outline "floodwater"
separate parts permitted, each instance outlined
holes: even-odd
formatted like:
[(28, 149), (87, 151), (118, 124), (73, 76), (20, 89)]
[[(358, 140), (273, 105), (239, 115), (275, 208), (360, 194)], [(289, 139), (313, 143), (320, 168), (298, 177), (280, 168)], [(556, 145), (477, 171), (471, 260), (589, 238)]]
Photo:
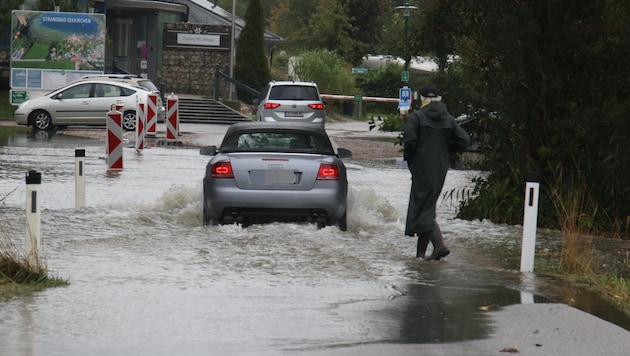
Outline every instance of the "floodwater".
[[(511, 239), (518, 249), (522, 232), (519, 227), (454, 220), (456, 202), (445, 201), (438, 205), (438, 220), (453, 254), (444, 262), (423, 262), (415, 259), (415, 240), (402, 236), (410, 182), (408, 170), (391, 167), (365, 167), (358, 164), (348, 164), (350, 189), (347, 233), (333, 227), (317, 230), (314, 225), (284, 224), (255, 225), (244, 229), (237, 226), (205, 226), (201, 225), (202, 179), (208, 158), (200, 155), (197, 148), (152, 146), (139, 155), (131, 148), (124, 148), (124, 169), (119, 172), (107, 172), (102, 142), (59, 135), (16, 135), (0, 148), (0, 233), (18, 239), (25, 237), (25, 173), (32, 169), (41, 172), (41, 248), (47, 266), (55, 275), (68, 280), (71, 284), (0, 302), (0, 355), (157, 355), (264, 354), (293, 353), (351, 345), (389, 343), (445, 343), (488, 338), (493, 332), (486, 311), (517, 303), (543, 303), (552, 301), (533, 278), (525, 278), (515, 269), (487, 268), (460, 257), (477, 241), (491, 242), (495, 239)], [(74, 149), (86, 149), (86, 208), (75, 209)], [(590, 312), (630, 330), (630, 323), (605, 304), (591, 298), (587, 302)], [(444, 191), (464, 190), (480, 172), (453, 170), (448, 175)]]

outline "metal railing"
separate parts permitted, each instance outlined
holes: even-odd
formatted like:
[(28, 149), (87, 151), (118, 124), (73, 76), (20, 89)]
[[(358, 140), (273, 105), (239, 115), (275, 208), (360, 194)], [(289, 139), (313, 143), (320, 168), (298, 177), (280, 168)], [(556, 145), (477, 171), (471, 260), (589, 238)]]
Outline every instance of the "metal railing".
[(256, 97), (260, 96), (260, 92), (258, 90), (254, 89), (239, 81), (232, 78), (227, 73), (220, 71), (220, 66), (218, 63), (215, 67), (214, 99), (219, 101), (219, 95), (220, 79), (223, 79), (226, 83), (230, 83), (234, 85), (238, 88), (246, 91)]

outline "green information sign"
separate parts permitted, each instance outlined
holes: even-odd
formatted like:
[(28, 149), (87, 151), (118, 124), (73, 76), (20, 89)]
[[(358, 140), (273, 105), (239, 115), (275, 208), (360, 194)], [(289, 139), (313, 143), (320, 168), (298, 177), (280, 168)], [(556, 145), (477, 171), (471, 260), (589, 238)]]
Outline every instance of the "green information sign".
[(408, 82), (409, 80), (409, 71), (402, 71), (401, 74), (401, 80), (405, 82)]
[(363, 68), (356, 67), (352, 68), (352, 73), (355, 74), (363, 74), (368, 73), (368, 68)]
[(10, 103), (16, 105), (14, 104), (19, 104), (27, 100), (28, 96), (28, 92), (26, 91), (15, 91), (11, 90), (10, 93)]

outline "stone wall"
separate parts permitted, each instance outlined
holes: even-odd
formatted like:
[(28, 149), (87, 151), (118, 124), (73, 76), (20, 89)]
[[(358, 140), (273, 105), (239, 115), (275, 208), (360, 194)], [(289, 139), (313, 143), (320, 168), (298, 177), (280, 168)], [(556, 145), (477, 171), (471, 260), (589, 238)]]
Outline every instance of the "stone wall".
[[(190, 94), (214, 97), (215, 66), (218, 64), (223, 71), (230, 66), (230, 26), (184, 23), (171, 23), (164, 26), (161, 81), (165, 84), (165, 95), (172, 92), (178, 94)], [(177, 43), (177, 33), (187, 33), (193, 35), (202, 35), (219, 36), (221, 42), (213, 46), (199, 46)], [(225, 90), (223, 81), (221, 81), (220, 94)]]

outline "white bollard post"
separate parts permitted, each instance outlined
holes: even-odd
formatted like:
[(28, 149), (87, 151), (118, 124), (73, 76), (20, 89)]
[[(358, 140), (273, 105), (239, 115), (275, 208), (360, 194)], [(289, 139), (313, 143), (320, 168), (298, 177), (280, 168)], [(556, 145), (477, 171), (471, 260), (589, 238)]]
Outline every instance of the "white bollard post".
[(75, 208), (81, 208), (85, 207), (85, 149), (76, 149), (75, 152)]
[(40, 199), (38, 195), (38, 190), (41, 183), (41, 173), (36, 171), (30, 170), (26, 176), (26, 223), (27, 227), (26, 248), (27, 260), (31, 267), (37, 267), (39, 264), (40, 228), (40, 223), (41, 219), (40, 214)]
[(136, 119), (136, 137), (135, 146), (136, 152), (140, 153), (143, 151), (145, 143), (146, 123), (146, 117), (145, 104), (141, 102), (137, 102)]
[(520, 272), (533, 272), (534, 264), (538, 209), (539, 195), (540, 175), (535, 172), (530, 172), (527, 177), (527, 180), (525, 192), (524, 215), (523, 224), (523, 236)]
[(111, 109), (107, 114), (107, 131), (106, 145), (108, 169), (123, 169), (123, 152), (122, 139), (123, 135), (122, 124), (122, 113), (118, 111), (115, 104), (112, 104)]

